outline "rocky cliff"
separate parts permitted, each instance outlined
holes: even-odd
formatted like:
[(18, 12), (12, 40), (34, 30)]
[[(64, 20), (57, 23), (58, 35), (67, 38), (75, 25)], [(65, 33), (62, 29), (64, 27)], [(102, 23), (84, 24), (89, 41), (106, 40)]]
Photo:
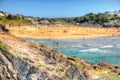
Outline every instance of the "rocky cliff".
[[(62, 55), (59, 51), (53, 50), (48, 46), (44, 44), (40, 43), (40, 44), (33, 42), (26, 41), (9, 34), (10, 33), (0, 33), (0, 80), (88, 80), (95, 79), (103, 80), (103, 78), (107, 76), (108, 79), (109, 75), (110, 75), (113, 76), (113, 74), (115, 78), (119, 80), (120, 70), (119, 66), (115, 66), (104, 62), (102, 63), (96, 64), (92, 64), (84, 60), (74, 57), (67, 57)], [(102, 78), (102, 79), (99, 77), (104, 74), (105, 74)]]

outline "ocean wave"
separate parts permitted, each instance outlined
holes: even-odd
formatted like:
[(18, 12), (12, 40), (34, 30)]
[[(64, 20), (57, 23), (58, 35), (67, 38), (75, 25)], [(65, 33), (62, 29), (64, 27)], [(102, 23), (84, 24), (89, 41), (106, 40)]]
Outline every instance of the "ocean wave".
[(115, 46), (111, 45), (106, 45), (102, 47), (100, 48), (113, 48)]
[(86, 49), (78, 51), (81, 52), (101, 52), (105, 53), (106, 51), (101, 50), (98, 48), (92, 48), (90, 49)]
[(84, 46), (78, 45), (73, 45), (69, 47), (75, 48), (82, 47)]

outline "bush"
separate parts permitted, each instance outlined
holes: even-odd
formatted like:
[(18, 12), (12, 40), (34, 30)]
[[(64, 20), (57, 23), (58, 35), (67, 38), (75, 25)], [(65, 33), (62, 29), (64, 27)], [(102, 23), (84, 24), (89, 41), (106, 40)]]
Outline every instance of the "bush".
[(0, 50), (4, 50), (5, 52), (6, 49), (5, 45), (1, 44), (0, 45)]
[(119, 28), (120, 27), (120, 23), (116, 23), (118, 24), (114, 24), (114, 27)]

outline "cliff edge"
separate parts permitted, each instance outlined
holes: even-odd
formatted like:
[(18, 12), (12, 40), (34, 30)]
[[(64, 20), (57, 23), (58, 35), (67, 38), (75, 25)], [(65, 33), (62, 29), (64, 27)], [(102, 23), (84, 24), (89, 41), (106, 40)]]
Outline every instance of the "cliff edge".
[[(120, 71), (120, 67), (104, 62), (102, 62), (98, 64), (93, 64), (81, 59), (74, 57), (70, 57), (64, 56), (58, 51), (52, 49), (48, 46), (44, 44), (40, 43), (40, 44), (34, 42), (26, 41), (22, 39), (16, 37), (8, 33), (1, 33), (0, 31), (0, 80), (86, 80), (97, 79), (104, 80), (99, 76), (102, 76), (102, 78), (107, 76), (108, 79), (109, 75), (113, 76), (113, 74), (115, 78), (119, 80)], [(105, 74), (104, 75), (104, 76), (101, 75)]]

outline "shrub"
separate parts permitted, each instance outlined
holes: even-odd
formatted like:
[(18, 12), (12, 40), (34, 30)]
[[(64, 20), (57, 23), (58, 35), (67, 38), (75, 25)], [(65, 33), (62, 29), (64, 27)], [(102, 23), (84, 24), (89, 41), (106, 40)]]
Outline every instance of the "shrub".
[(6, 46), (2, 44), (0, 44), (0, 50), (6, 50)]

